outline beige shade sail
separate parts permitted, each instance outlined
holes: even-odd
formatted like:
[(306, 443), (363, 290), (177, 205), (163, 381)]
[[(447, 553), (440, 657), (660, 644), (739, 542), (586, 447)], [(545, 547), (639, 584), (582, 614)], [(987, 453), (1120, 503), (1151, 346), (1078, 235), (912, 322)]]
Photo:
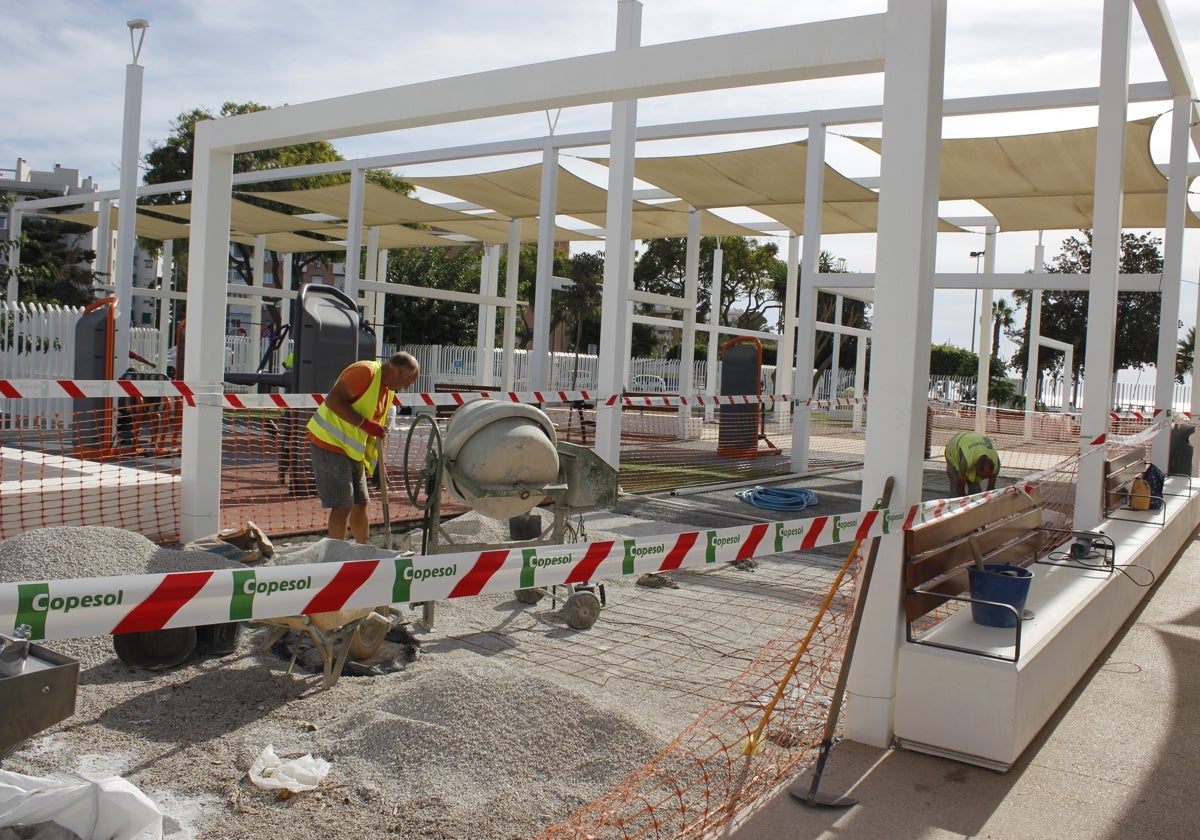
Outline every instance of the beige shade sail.
[[(941, 144), (941, 175), (939, 197), (944, 200), (975, 200), (996, 218), (1002, 230), (1054, 230), (1092, 227), (1098, 127), (998, 137), (944, 139)], [(1123, 178), (1123, 227), (1163, 228), (1166, 223), (1166, 200), (1167, 182), (1150, 155), (1150, 135), (1158, 116), (1129, 121), (1126, 126)], [(880, 138), (850, 138), (879, 153), (882, 145)], [(1187, 227), (1200, 227), (1200, 222), (1190, 210), (1186, 215)]]
[[(526, 218), (540, 215), (541, 163), (528, 166), (493, 172), (468, 175), (406, 178), (412, 184), (488, 208), (509, 218)], [(556, 202), (556, 214), (576, 216), (582, 213), (605, 212), (607, 204), (607, 191), (559, 166)]]
[[(156, 218), (139, 211), (135, 219), (135, 231), (137, 236), (160, 241), (189, 239), (190, 234), (189, 225)], [(99, 225), (99, 211), (81, 211), (71, 213), (57, 214), (45, 213), (40, 216), (59, 219), (95, 228)], [(118, 230), (118, 207), (110, 207), (110, 226), (113, 231)]]
[[(467, 215), (465, 219), (434, 223), (433, 227), (464, 236), (489, 244), (506, 244), (508, 240), (509, 219), (499, 214), (488, 213), (477, 215)], [(599, 237), (555, 225), (554, 241), (559, 242), (584, 241), (597, 241)], [(535, 217), (520, 218), (520, 242), (537, 242), (539, 237), (539, 220)]]
[[(307, 230), (318, 230), (330, 227), (329, 223), (317, 222), (295, 216), (266, 209), (244, 201), (233, 199), (231, 209), (231, 232), (252, 236), (254, 235)], [(153, 212), (190, 220), (192, 204), (152, 206)]]
[[(822, 209), (821, 234), (872, 233), (877, 232), (878, 214), (878, 202), (824, 202)], [(805, 204), (756, 205), (750, 208), (775, 220), (797, 234), (803, 234)], [(938, 232), (963, 232), (963, 229), (939, 218)]]
[[(687, 237), (688, 231), (688, 217), (689, 205), (681, 200), (659, 204), (635, 203), (632, 217), (632, 238), (639, 239)], [(733, 222), (706, 210), (702, 210), (700, 222), (701, 234), (713, 236), (760, 236), (760, 232)], [(574, 217), (600, 228), (606, 225), (606, 213), (576, 214)]]
[[(364, 185), (363, 224), (368, 227), (410, 223), (445, 221), (463, 218), (466, 214), (412, 198), (367, 180)], [(322, 213), (344, 220), (349, 217), (350, 183), (312, 189), (264, 193), (263, 197), (309, 211)]]
[[(423, 247), (445, 247), (463, 244), (451, 241), (427, 231), (419, 230), (401, 225), (392, 224), (373, 227), (379, 234), (379, 249)], [(326, 230), (321, 232), (343, 240), (342, 247), (345, 247), (345, 240), (349, 233), (348, 228), (343, 227)], [(364, 229), (362, 233), (362, 244), (367, 244), (369, 232)]]
[[(307, 237), (295, 232), (278, 232), (264, 235), (266, 249), (282, 253), (302, 253), (346, 251), (345, 241), (324, 240), (311, 237)], [(237, 233), (232, 233), (230, 237), (231, 242), (254, 247), (256, 243), (256, 236)]]
[[(638, 158), (635, 163), (635, 176), (699, 208), (714, 208), (796, 203), (804, 203), (807, 160), (807, 141), (717, 153), (680, 156)], [(858, 184), (826, 165), (824, 177), (824, 200), (831, 202), (846, 201), (874, 202), (878, 198), (873, 191)], [(588, 158), (595, 162), (607, 165), (607, 158)]]

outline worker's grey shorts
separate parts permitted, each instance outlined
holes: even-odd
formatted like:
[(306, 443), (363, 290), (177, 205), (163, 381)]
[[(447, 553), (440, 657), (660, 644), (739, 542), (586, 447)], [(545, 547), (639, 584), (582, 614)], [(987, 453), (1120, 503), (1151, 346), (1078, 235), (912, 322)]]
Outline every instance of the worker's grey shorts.
[(355, 505), (366, 504), (368, 500), (367, 478), (363, 463), (352, 459), (340, 453), (336, 453), (314, 444), (310, 441), (309, 446), (317, 493), (320, 499), (322, 507), (326, 509), (349, 509)]
[[(946, 472), (949, 482), (950, 492), (952, 496), (959, 476), (952, 463), (946, 462)], [(983, 487), (982, 482), (977, 482), (966, 481), (966, 491), (968, 495), (973, 495), (982, 492)]]

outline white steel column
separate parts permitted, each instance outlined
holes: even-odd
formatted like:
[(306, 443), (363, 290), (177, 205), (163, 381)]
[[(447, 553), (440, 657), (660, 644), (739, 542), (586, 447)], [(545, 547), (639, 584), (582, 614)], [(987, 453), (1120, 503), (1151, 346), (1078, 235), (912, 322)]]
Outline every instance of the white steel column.
[[(627, 318), (633, 254), (632, 215), (637, 99), (613, 102), (607, 203), (602, 305), (601, 347), (598, 368), (598, 391), (603, 395), (619, 394), (622, 389), (622, 373), (630, 353), (623, 321)], [(611, 409), (596, 412), (596, 453), (616, 469), (620, 462), (621, 407), (618, 402)], [(619, 0), (616, 45), (618, 51), (636, 49), (640, 41), (642, 5), (638, 0)]]
[[(1082, 448), (1107, 431), (1111, 404), (1121, 227), (1124, 147), (1127, 107), (1131, 12), (1130, 0), (1104, 0), (1093, 223), (1093, 236), (1087, 323), (1087, 339), (1080, 442)], [(1074, 528), (1091, 531), (1100, 521), (1102, 506), (1103, 457), (1093, 455), (1080, 461), (1074, 515)]]
[(797, 409), (792, 419), (792, 445), (791, 470), (804, 475), (809, 469), (811, 417), (811, 410), (804, 404), (812, 395), (815, 360), (815, 329), (818, 294), (817, 283), (820, 272), (820, 255), (825, 163), (824, 159), (826, 133), (824, 124), (815, 123), (808, 128), (803, 247), (798, 288), (798, 306), (794, 382), (792, 392), (796, 399)]
[[(372, 226), (367, 229), (365, 261), (363, 267), (363, 280), (374, 281), (378, 280), (379, 264), (379, 227)], [(382, 328), (381, 323), (382, 319), (377, 313), (377, 308), (380, 296), (379, 292), (368, 292), (364, 294), (361, 308), (366, 322), (376, 329), (376, 359), (381, 355), (381, 351), (378, 347), (381, 341)]]
[[(976, 432), (985, 433), (988, 413), (990, 382), (990, 361), (995, 349), (991, 347), (993, 291), (990, 287), (981, 290), (981, 295), (978, 326), (979, 338), (976, 350), (978, 357), (976, 399)], [(985, 230), (984, 261), (984, 276), (990, 278), (995, 272), (995, 251), (998, 238), (996, 234), (997, 228), (996, 223), (989, 223)]]
[(99, 202), (99, 210), (96, 243), (96, 251), (95, 270), (101, 277), (100, 284), (107, 286), (113, 286), (114, 282), (113, 273), (112, 224), (111, 199), (104, 199)]
[[(830, 397), (835, 399), (841, 396), (839, 388), (840, 372), (839, 358), (840, 354), (841, 335), (840, 331), (833, 334), (831, 344), (830, 389)], [(840, 327), (843, 322), (843, 296), (838, 293), (835, 297), (835, 306), (834, 323)]]
[[(710, 313), (709, 320), (710, 326), (706, 357), (706, 393), (716, 396), (719, 392), (719, 388), (717, 371), (718, 361), (720, 314), (720, 305), (723, 283), (723, 252), (720, 246), (720, 238), (717, 237), (713, 255), (712, 278), (710, 289)], [(715, 408), (710, 402), (705, 409), (704, 416), (706, 421), (711, 421), (715, 415)]]
[[(480, 304), (478, 315), (477, 340), (477, 364), (476, 383), (480, 385), (492, 385), (494, 380), (493, 369), (493, 360), (495, 345), (495, 306), (491, 304)], [(481, 280), (480, 291), (482, 295), (494, 297), (498, 295), (498, 281), (500, 246), (484, 244), (481, 264)]]
[[(688, 228), (685, 257), (684, 299), (689, 305), (682, 310), (682, 322), (678, 387), (680, 394), (690, 398), (696, 391), (694, 376), (694, 354), (696, 334), (696, 320), (701, 233), (701, 214), (699, 210), (689, 206)], [(688, 410), (681, 407), (681, 417)]]
[(20, 248), (18, 242), (21, 232), (22, 213), (11, 206), (8, 213), (8, 226), (9, 236), (13, 243), (11, 247), (2, 253), (3, 258), (6, 265), (12, 270), (7, 284), (6, 295), (6, 302), (10, 304), (18, 303), (19, 286), (16, 269), (20, 266)]
[[(889, 508), (900, 511), (922, 499), (923, 458), (935, 262), (945, 44), (946, 0), (888, 0), (887, 23), (875, 311), (888, 314), (874, 322), (871, 370), (871, 404), (887, 410), (887, 422), (868, 422), (862, 507), (870, 507), (889, 475), (896, 480)], [(904, 639), (902, 595), (903, 534), (897, 528), (882, 538), (849, 678), (845, 728), (846, 737), (875, 746), (887, 746), (892, 738), (898, 648)]]
[[(249, 298), (250, 316), (250, 328), (248, 332), (251, 361), (257, 369), (261, 353), (261, 333), (262, 311), (264, 299), (258, 295), (253, 295)], [(265, 275), (266, 237), (263, 233), (256, 236), (252, 267), (252, 287), (261, 290), (265, 285)]]
[[(375, 292), (373, 296), (374, 302), (373, 310), (375, 314), (373, 326), (376, 330), (375, 343), (377, 358), (383, 359), (384, 353), (384, 336), (386, 325), (386, 311), (387, 295), (383, 292)], [(378, 250), (376, 261), (375, 279), (380, 282), (387, 282), (387, 272), (389, 249)]]
[(558, 152), (553, 143), (553, 137), (547, 137), (543, 149), (541, 190), (539, 208), (537, 267), (533, 306), (533, 339), (529, 357), (529, 385), (532, 390), (540, 390), (547, 387), (549, 374), (548, 368), (550, 348), (549, 330), (554, 256), (555, 224), (557, 206)]
[(157, 368), (159, 373), (166, 374), (167, 354), (169, 349), (174, 299), (169, 293), (174, 291), (174, 255), (173, 240), (164, 240), (162, 244), (161, 260), (162, 272), (160, 288), (164, 293), (158, 296), (158, 343)]
[[(129, 366), (130, 334), (133, 298), (134, 253), (136, 241), (136, 204), (143, 81), (143, 68), (137, 63), (140, 46), (140, 41), (135, 48), (133, 61), (126, 67), (126, 75), (118, 217), (118, 232), (114, 284), (117, 306), (114, 328), (114, 351), (113, 370), (117, 375)], [(131, 42), (135, 30), (130, 20)], [(146, 29), (140, 28), (143, 36)]]
[(183, 417), (181, 471), (181, 541), (186, 542), (220, 530), (220, 497), (222, 389), (230, 223), (232, 199), (233, 152), (212, 149), (210, 134), (217, 122), (203, 121), (196, 126), (193, 178), (194, 189), (189, 262), (189, 298), (184, 377), (197, 395), (195, 408), (185, 406)]
[[(776, 365), (776, 395), (788, 394), (794, 396), (793, 387), (795, 371), (795, 357), (799, 284), (798, 274), (800, 245), (799, 235), (790, 232), (787, 239), (786, 276), (783, 334), (780, 339)], [(791, 403), (787, 406), (777, 406), (776, 410), (790, 411)]]
[[(1024, 432), (1024, 439), (1027, 443), (1032, 440), (1032, 423), (1036, 405), (1037, 386), (1039, 382), (1040, 324), (1043, 292), (1041, 288), (1030, 289), (1030, 324), (1027, 339), (1027, 361)], [(1044, 254), (1045, 250), (1042, 240), (1043, 232), (1039, 231), (1038, 243), (1035, 247), (1033, 274), (1045, 274)], [(1062, 410), (1066, 410), (1065, 398)]]
[[(1164, 243), (1163, 288), (1161, 300), (1160, 330), (1156, 368), (1155, 409), (1162, 411), (1173, 411), (1174, 378), (1182, 268), (1183, 238), (1187, 208), (1187, 175), (1189, 151), (1189, 125), (1192, 103), (1188, 96), (1175, 97), (1172, 121), (1168, 177), (1167, 216)], [(1171, 430), (1169, 423), (1152, 441), (1151, 461), (1167, 473)]]
[(516, 345), (516, 337), (515, 326), (517, 314), (520, 253), (520, 244), (521, 223), (519, 219), (512, 219), (509, 223), (508, 240), (506, 250), (506, 277), (505, 294), (506, 300), (503, 325), (503, 368), (502, 389), (507, 392), (514, 391), (514, 364)]
[(349, 172), (351, 176), (347, 217), (348, 226), (344, 284), (344, 292), (357, 306), (359, 277), (361, 269), (361, 255), (363, 239), (363, 208), (365, 193), (365, 170), (356, 167)]
[[(869, 337), (860, 334), (856, 339), (856, 362), (854, 382), (854, 397), (859, 401), (864, 395), (864, 386), (866, 367), (866, 359)], [(852, 431), (861, 431), (862, 427), (863, 406), (861, 402), (854, 402), (852, 416)]]

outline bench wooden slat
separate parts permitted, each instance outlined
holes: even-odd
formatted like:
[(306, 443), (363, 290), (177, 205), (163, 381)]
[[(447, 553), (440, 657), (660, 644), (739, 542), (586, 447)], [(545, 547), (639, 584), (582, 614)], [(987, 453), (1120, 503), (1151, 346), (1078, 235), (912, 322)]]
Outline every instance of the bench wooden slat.
[(1037, 488), (1033, 488), (1029, 496), (1019, 493), (1008, 493), (970, 510), (916, 526), (906, 533), (906, 555), (910, 557), (923, 554), (932, 549), (977, 530), (987, 524), (1040, 506), (1041, 496)]
[[(1041, 548), (1046, 540), (1037, 530), (1042, 524), (1042, 512), (1040, 508), (1034, 508), (979, 532), (974, 538), (987, 563), (1013, 563), (1017, 565), (1027, 565), (1035, 559), (1037, 549)], [(934, 551), (926, 556), (905, 563), (906, 584), (908, 588), (915, 588), (935, 579), (956, 567), (973, 564), (973, 554), (964, 534), (960, 541), (950, 543), (944, 550)]]

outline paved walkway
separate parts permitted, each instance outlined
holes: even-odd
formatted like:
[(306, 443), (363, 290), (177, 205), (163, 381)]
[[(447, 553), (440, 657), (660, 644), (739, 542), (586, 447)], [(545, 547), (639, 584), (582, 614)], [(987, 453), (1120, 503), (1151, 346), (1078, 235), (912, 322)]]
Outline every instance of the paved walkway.
[[(940, 840), (951, 838), (991, 838), (995, 840), (1189, 840), (1200, 837), (1200, 544), (1194, 537), (1116, 638), (1009, 772), (1002, 774), (958, 762), (901, 750), (881, 750), (846, 741), (833, 748), (819, 790), (828, 796), (847, 792), (861, 803), (848, 810), (809, 808), (785, 791), (742, 826), (726, 835), (734, 840)], [(811, 776), (803, 776), (794, 785), (806, 797)]]

